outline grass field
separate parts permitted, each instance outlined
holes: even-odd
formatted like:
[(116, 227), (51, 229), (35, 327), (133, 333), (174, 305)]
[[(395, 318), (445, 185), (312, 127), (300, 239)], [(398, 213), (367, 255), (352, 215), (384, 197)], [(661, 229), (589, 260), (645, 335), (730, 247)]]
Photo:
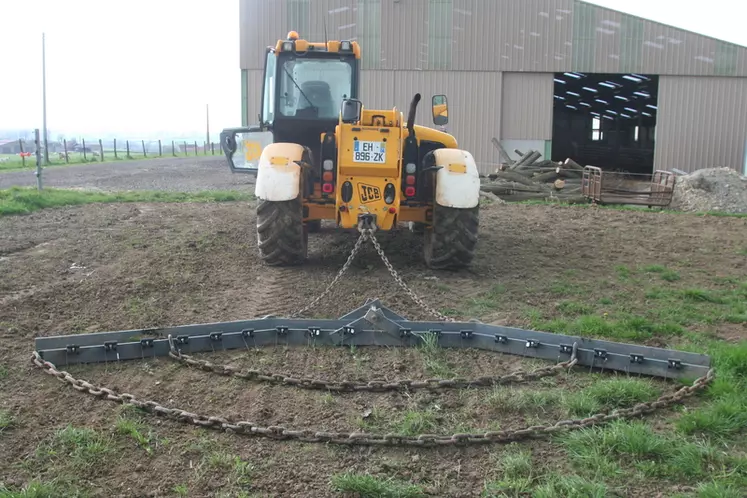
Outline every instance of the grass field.
[(186, 193), (159, 191), (138, 191), (111, 193), (107, 193), (66, 189), (46, 188), (41, 192), (33, 188), (15, 187), (10, 189), (0, 190), (0, 215), (27, 214), (41, 209), (77, 205), (97, 203), (167, 202), (208, 202), (212, 201), (221, 202), (247, 200), (253, 199), (254, 195), (236, 191), (205, 191), (194, 193)]
[[(112, 151), (105, 151), (103, 160), (93, 157), (92, 153), (86, 153), (86, 158), (82, 153), (72, 152), (68, 153), (68, 161), (59, 158), (58, 154), (49, 154), (49, 165), (44, 165), (44, 161), (42, 156), (42, 167), (46, 168), (51, 167), (60, 167), (90, 164), (114, 163), (137, 160), (165, 158), (174, 156), (167, 154), (160, 156), (156, 153), (149, 153), (145, 156), (142, 152), (137, 152), (132, 150), (128, 158), (125, 151), (118, 151), (116, 159)], [(0, 162), (0, 172), (26, 170), (31, 170), (36, 168), (36, 156), (34, 155), (25, 158), (25, 167), (24, 162), (20, 156), (16, 154), (0, 154), (0, 158), (7, 158), (7, 161)], [(194, 152), (190, 154), (180, 154), (176, 157), (189, 157), (194, 156)], [(197, 157), (205, 156), (204, 152), (198, 152)], [(216, 148), (216, 155), (220, 152)], [(207, 155), (214, 155), (209, 152)]]
[[(88, 193), (58, 192), (55, 202), (37, 197), (33, 190), (16, 190), (13, 210), (20, 213), (50, 206), (76, 205), (39, 211), (33, 216), (0, 216), (0, 266), (7, 278), (0, 280), (0, 443), (8, 457), (0, 460), (0, 497), (97, 496), (352, 497), (518, 497), (551, 498), (623, 497), (728, 498), (747, 495), (747, 218), (546, 205), (486, 205), (481, 214), (481, 240), (472, 270), (463, 272), (430, 272), (420, 261), (421, 240), (406, 232), (379, 238), (394, 267), (426, 302), (452, 317), (711, 354), (717, 378), (704, 393), (650, 415), (519, 443), (467, 448), (353, 448), (241, 437), (164, 420), (75, 391), (30, 366), (27, 358), (36, 336), (235, 320), (272, 313), (281, 316), (308, 303), (337, 274), (355, 239), (326, 229), (310, 236), (309, 262), (293, 269), (262, 266), (256, 255), (254, 202), (188, 202), (231, 199), (231, 194), (207, 194), (206, 198), (175, 197), (176, 203), (120, 202), (116, 196), (97, 198)], [(166, 359), (67, 367), (74, 376), (190, 411), (300, 429), (410, 434), (499, 430), (554, 423), (653, 400), (682, 386), (679, 382), (578, 368), (532, 383), (453, 391), (374, 394), (311, 391), (228, 378), (184, 367)], [(547, 366), (546, 362), (468, 350), (445, 350), (428, 341), (416, 348), (264, 348), (210, 353), (200, 356), (217, 363), (339, 381), (495, 375)], [(410, 301), (368, 247), (315, 314), (338, 317), (373, 296), (411, 319), (431, 319)]]

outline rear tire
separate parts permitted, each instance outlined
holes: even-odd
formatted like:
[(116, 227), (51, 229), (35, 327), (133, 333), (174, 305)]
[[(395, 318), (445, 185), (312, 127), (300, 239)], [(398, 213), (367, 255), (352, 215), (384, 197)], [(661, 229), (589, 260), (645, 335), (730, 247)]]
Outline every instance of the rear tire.
[(475, 248), (478, 240), (479, 216), (479, 205), (473, 208), (466, 209), (452, 208), (435, 205), (434, 210), (432, 227), (425, 232), (424, 257), (427, 266), (432, 269), (441, 270), (454, 270), (466, 268), (470, 265), (474, 257)]
[(303, 223), (303, 208), (301, 196), (289, 201), (268, 201), (260, 200), (257, 209), (257, 233), (260, 258), (268, 265), (277, 266), (295, 265), (303, 263), (307, 256), (307, 250), (308, 232)]

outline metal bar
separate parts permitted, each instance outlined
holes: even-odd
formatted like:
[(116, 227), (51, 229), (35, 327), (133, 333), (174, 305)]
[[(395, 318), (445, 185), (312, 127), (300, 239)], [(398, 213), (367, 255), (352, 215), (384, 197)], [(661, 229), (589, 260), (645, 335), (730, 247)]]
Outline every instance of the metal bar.
[(132, 360), (169, 355), (169, 336), (185, 354), (269, 346), (374, 346), (403, 347), (419, 345), (424, 334), (436, 334), (439, 346), (454, 348), (472, 348), (557, 362), (569, 359), (574, 343), (577, 348), (578, 365), (593, 369), (622, 371), (630, 374), (655, 376), (675, 379), (696, 378), (706, 374), (712, 361), (707, 355), (652, 347), (469, 322), (426, 322), (406, 320), (374, 300), (336, 320), (270, 318), (161, 328), (43, 337), (35, 338), (36, 350), (47, 360), (60, 365)]

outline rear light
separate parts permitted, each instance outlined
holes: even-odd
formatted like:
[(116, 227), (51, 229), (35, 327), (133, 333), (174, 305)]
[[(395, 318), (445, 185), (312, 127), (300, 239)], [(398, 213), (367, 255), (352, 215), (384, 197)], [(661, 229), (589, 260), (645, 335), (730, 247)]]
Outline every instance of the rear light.
[(409, 174), (406, 178), (406, 184), (409, 185), (415, 185), (415, 177), (410, 175)]
[(406, 173), (409, 174), (414, 174), (416, 171), (416, 165), (413, 163), (408, 163), (406, 166)]
[(331, 171), (325, 171), (323, 174), (323, 181), (326, 182), (332, 182), (333, 180), (334, 175), (333, 174)]
[(323, 168), (325, 171), (329, 171), (333, 170), (334, 166), (333, 160), (327, 159), (323, 161)]
[(411, 186), (408, 186), (405, 190), (405, 195), (408, 197), (413, 197), (415, 194), (415, 188)]
[(396, 211), (397, 211), (395, 207), (390, 207), (388, 211), (392, 214), (396, 213)]
[(323, 192), (328, 194), (333, 192), (334, 188), (334, 186), (330, 183), (324, 183), (322, 187)]

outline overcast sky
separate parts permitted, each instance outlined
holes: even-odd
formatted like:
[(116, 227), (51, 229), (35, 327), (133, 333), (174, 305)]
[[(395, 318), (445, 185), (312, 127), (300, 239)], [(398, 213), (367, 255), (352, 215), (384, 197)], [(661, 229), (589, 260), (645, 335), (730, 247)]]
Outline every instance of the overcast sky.
[[(47, 124), (50, 129), (87, 130), (91, 135), (111, 129), (131, 139), (145, 132), (204, 130), (206, 104), (210, 104), (211, 130), (218, 132), (221, 128), (240, 125), (240, 76), (238, 52), (238, 0), (191, 1), (161, 0), (130, 0), (123, 2), (96, 0), (0, 0), (0, 128), (41, 128), (41, 32), (47, 33)], [(732, 0), (596, 0), (589, 2), (747, 46), (744, 16), (747, 8)]]

